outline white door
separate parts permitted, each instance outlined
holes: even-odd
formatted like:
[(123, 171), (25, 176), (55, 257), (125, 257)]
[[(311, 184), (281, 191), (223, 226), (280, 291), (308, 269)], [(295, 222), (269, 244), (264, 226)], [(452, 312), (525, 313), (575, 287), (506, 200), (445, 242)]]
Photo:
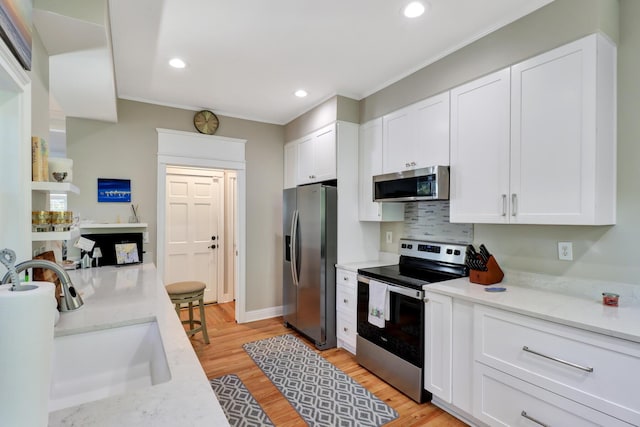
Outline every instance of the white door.
[(510, 200), (509, 194), (510, 150), (510, 69), (507, 68), (451, 90), (450, 213), (450, 222), (475, 223), (508, 223), (510, 216), (509, 212)]
[(167, 168), (166, 181), (166, 221), (165, 284), (181, 281), (192, 280), (201, 281), (206, 284), (204, 302), (217, 302), (218, 287), (224, 268), (223, 261), (223, 245), (224, 173), (219, 171), (209, 170), (174, 168)]
[(313, 182), (314, 166), (314, 140), (312, 136), (307, 136), (297, 141), (297, 184), (299, 185)]
[(452, 358), (453, 354), (452, 345), (453, 304), (451, 297), (433, 293), (425, 293), (425, 353), (424, 376), (424, 388), (430, 391), (434, 395), (448, 403), (452, 403)]
[(407, 107), (384, 116), (383, 119), (383, 174), (402, 171), (408, 169), (412, 169), (411, 164), (412, 158), (414, 153), (411, 152), (412, 144), (412, 136), (410, 120), (410, 108)]
[(319, 182), (336, 178), (336, 125), (333, 124), (318, 131), (314, 136), (313, 158), (314, 182)]
[(237, 190), (237, 176), (235, 171), (225, 171), (225, 236), (224, 257), (225, 261), (224, 276), (224, 280), (219, 284), (218, 291), (218, 303), (233, 301), (235, 297), (235, 290), (237, 278), (237, 228), (236, 224)]
[(595, 164), (597, 160), (594, 133), (589, 131), (594, 124), (596, 79), (595, 66), (595, 48), (583, 39), (516, 65), (512, 69), (512, 112), (511, 191), (514, 202), (512, 222), (544, 224), (559, 224), (584, 223), (591, 212), (589, 207), (594, 205), (594, 195), (590, 183), (595, 181), (593, 167), (585, 166)]
[(430, 98), (417, 104), (416, 109), (412, 118), (412, 125), (415, 130), (415, 137), (413, 151), (415, 155), (416, 168), (420, 168), (441, 165), (448, 166), (450, 159), (449, 155), (450, 149), (450, 131), (449, 127), (450, 121), (450, 103), (449, 92), (446, 92)]

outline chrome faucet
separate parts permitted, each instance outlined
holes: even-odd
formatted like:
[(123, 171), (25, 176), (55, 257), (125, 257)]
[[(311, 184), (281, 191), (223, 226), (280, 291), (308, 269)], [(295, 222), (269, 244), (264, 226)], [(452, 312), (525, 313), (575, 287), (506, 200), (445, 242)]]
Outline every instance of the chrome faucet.
[[(60, 312), (74, 311), (83, 305), (83, 300), (79, 294), (75, 289), (67, 272), (60, 266), (52, 261), (32, 259), (33, 260), (28, 260), (15, 265), (15, 272), (18, 273), (30, 268), (40, 268), (53, 270), (60, 280), (64, 295), (60, 303)], [(0, 284), (8, 284), (11, 280), (11, 270), (4, 275)]]

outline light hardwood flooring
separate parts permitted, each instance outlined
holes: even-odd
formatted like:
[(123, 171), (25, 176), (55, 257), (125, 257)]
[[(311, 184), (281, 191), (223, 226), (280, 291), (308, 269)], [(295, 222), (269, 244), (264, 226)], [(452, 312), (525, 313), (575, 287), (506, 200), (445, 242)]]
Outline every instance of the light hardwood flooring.
[[(324, 358), (336, 366), (398, 412), (400, 417), (386, 425), (390, 427), (427, 425), (432, 427), (467, 426), (465, 424), (430, 403), (418, 404), (378, 378), (359, 365), (352, 354), (343, 349), (331, 349), (320, 352), (310, 345), (306, 339), (294, 331), (285, 327), (281, 317), (237, 325), (234, 319), (235, 303), (231, 303), (207, 305), (205, 311), (210, 341), (209, 345), (205, 345), (200, 332), (191, 338), (192, 345), (208, 378), (213, 378), (227, 374), (237, 374), (276, 426), (289, 427), (305, 426), (304, 422), (286, 399), (255, 364), (241, 347), (245, 343), (287, 333), (291, 333), (299, 337)], [(183, 319), (187, 318), (187, 310), (182, 310), (181, 315)]]

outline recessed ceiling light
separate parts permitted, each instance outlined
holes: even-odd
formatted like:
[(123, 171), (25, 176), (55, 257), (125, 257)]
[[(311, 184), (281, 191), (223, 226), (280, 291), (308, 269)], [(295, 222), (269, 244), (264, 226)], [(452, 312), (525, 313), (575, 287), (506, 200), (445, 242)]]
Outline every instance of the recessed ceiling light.
[(174, 58), (169, 61), (169, 63), (170, 65), (175, 68), (185, 68), (186, 66), (186, 64), (182, 59), (178, 58)]
[(404, 15), (409, 18), (415, 18), (421, 16), (425, 11), (425, 7), (421, 2), (417, 1), (414, 1), (410, 3), (404, 8)]
[(295, 90), (294, 95), (297, 97), (302, 98), (307, 96), (309, 94), (304, 89), (300, 89), (296, 91)]

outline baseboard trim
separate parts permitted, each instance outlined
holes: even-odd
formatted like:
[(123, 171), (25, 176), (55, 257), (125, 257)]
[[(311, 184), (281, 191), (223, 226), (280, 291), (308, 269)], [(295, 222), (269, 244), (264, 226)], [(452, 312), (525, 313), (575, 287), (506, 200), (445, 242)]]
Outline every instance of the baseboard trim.
[(243, 322), (239, 323), (244, 323), (267, 319), (277, 317), (283, 315), (283, 306), (275, 306), (277, 307), (272, 307), (258, 310), (248, 311), (244, 313), (244, 317)]

